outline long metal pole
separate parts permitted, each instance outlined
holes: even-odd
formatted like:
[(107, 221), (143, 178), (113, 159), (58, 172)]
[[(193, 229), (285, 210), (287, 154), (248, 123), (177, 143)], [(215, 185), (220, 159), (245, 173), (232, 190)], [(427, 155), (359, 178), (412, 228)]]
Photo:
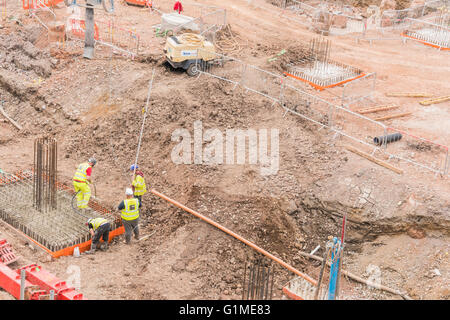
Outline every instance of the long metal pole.
[(94, 56), (94, 48), (95, 44), (94, 33), (94, 9), (91, 3), (88, 2), (86, 5), (85, 24), (85, 42), (84, 53), (83, 57), (88, 59), (92, 59)]
[(150, 81), (149, 87), (146, 104), (145, 111), (141, 127), (138, 143), (137, 151), (135, 161), (134, 163), (135, 165), (133, 173), (133, 179), (136, 171), (136, 166), (138, 162), (138, 159), (141, 145), (142, 137), (145, 125), (146, 117), (147, 117), (149, 101), (151, 96), (152, 87), (155, 73), (155, 68), (153, 68), (152, 77)]
[(247, 260), (246, 258), (244, 270), (244, 275), (242, 289), (243, 289), (242, 296), (242, 300), (244, 300), (245, 296), (245, 285), (247, 265)]
[(25, 285), (26, 271), (23, 269), (21, 269), (20, 276), (21, 276), (20, 287), (20, 300), (24, 300), (25, 298)]

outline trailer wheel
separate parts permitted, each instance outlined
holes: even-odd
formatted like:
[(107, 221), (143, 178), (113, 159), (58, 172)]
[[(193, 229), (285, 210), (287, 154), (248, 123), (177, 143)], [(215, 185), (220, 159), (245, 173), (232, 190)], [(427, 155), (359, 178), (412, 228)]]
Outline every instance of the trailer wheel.
[(102, 5), (104, 9), (107, 13), (112, 13), (114, 12), (113, 7), (113, 1), (111, 0), (102, 0)]
[(189, 76), (195, 76), (199, 74), (199, 71), (197, 65), (194, 63), (192, 63), (192, 65), (191, 63), (186, 71)]

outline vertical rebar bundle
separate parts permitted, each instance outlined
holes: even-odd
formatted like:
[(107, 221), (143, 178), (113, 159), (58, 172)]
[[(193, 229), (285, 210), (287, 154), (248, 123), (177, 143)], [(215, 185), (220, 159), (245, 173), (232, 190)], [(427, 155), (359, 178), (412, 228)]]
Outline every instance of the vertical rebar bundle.
[[(259, 257), (249, 263), (245, 262), (243, 285), (242, 300), (271, 300), (273, 295), (273, 268), (271, 268), (271, 264), (263, 258)], [(247, 269), (249, 269), (248, 276), (248, 280), (247, 277)]]
[(57, 143), (55, 139), (51, 138), (39, 138), (35, 140), (34, 148), (33, 185), (33, 206), (40, 212), (46, 212), (53, 209), (57, 209)]
[(315, 65), (321, 66), (318, 71), (318, 72), (322, 73), (326, 73), (327, 71), (328, 62), (330, 58), (331, 46), (331, 41), (322, 37), (318, 37), (311, 40), (310, 45), (310, 54), (311, 58)]

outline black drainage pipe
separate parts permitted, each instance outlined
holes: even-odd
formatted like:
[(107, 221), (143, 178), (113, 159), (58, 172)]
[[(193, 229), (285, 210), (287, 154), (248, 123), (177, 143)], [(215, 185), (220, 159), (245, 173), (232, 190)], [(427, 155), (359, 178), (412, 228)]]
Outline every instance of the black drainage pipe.
[(400, 133), (395, 133), (391, 134), (384, 136), (375, 137), (373, 140), (376, 145), (381, 145), (385, 143), (389, 143), (397, 141), (401, 139), (402, 138), (402, 134)]

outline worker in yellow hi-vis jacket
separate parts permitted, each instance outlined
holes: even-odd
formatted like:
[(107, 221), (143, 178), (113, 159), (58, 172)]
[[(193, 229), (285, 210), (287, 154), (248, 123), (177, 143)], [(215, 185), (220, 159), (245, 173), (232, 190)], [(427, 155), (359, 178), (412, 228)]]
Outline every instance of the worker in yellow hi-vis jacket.
[(85, 253), (94, 253), (97, 249), (101, 249), (103, 248), (99, 245), (101, 237), (104, 241), (103, 250), (107, 250), (108, 248), (109, 234), (111, 229), (111, 225), (108, 220), (100, 217), (98, 218), (89, 218), (86, 224), (89, 228), (89, 231), (92, 237), (91, 249)]
[(133, 192), (131, 188), (126, 188), (126, 199), (121, 202), (118, 207), (118, 210), (121, 211), (121, 217), (125, 230), (125, 241), (128, 245), (130, 243), (133, 232), (136, 240), (139, 240), (139, 215), (140, 203), (138, 199), (134, 197)]
[(143, 172), (139, 170), (137, 170), (139, 166), (134, 164), (130, 166), (130, 171), (135, 172), (131, 186), (133, 193), (134, 197), (136, 197), (139, 201), (141, 207), (142, 205), (142, 197), (147, 191), (146, 185)]
[(88, 183), (92, 183), (91, 179), (92, 169), (96, 164), (97, 162), (95, 158), (89, 158), (88, 162), (78, 165), (77, 169), (73, 177), (73, 183), (74, 189), (77, 194), (77, 205), (78, 209), (83, 210), (81, 209), (87, 210), (90, 197), (91, 197), (91, 191)]

